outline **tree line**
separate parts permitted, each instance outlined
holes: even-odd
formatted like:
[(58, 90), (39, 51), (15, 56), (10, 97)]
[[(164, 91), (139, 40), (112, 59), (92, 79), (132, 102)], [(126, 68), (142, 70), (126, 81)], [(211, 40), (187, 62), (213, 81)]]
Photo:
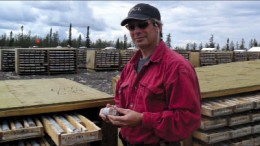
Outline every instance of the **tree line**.
[(39, 36), (35, 35), (33, 36), (31, 35), (31, 31), (28, 32), (28, 34), (24, 34), (23, 29), (24, 31), (24, 26), (21, 26), (21, 32), (17, 34), (13, 34), (12, 30), (9, 35), (5, 33), (1, 35), (0, 40), (0, 47), (12, 47), (27, 48), (36, 46), (39, 47), (58, 47), (56, 46), (68, 47), (66, 46), (77, 48), (82, 47), (93, 48), (97, 48), (114, 47), (118, 49), (126, 49), (131, 46), (131, 44), (127, 42), (127, 38), (125, 34), (123, 42), (122, 39), (120, 42), (119, 38), (115, 41), (110, 41), (99, 39), (98, 39), (94, 42), (92, 42), (90, 36), (89, 37), (90, 32), (89, 28), (91, 27), (87, 26), (87, 31), (86, 38), (82, 38), (81, 34), (76, 38), (72, 39), (72, 24), (70, 24), (69, 29), (69, 35), (67, 39), (60, 40), (58, 31), (54, 32), (53, 32), (51, 27), (49, 33), (44, 37)]
[[(233, 41), (228, 38), (227, 39), (226, 44), (224, 46), (220, 47), (219, 43), (216, 43), (214, 40), (214, 35), (211, 35), (210, 39), (209, 37), (209, 42), (208, 42), (204, 44), (202, 42), (198, 44), (194, 42), (192, 43), (187, 43), (185, 47), (180, 47), (176, 46), (175, 49), (178, 50), (197, 50), (199, 51), (203, 49), (204, 48), (216, 48), (216, 50), (221, 51), (219, 50), (226, 51), (243, 50), (247, 50), (253, 47), (255, 47), (260, 46), (260, 44), (255, 38), (250, 40), (248, 47), (245, 45), (245, 41), (244, 38), (242, 38), (240, 43), (238, 42), (234, 43), (234, 41)], [(167, 39), (166, 42), (168, 40), (168, 36), (167, 35)]]
[[(45, 37), (38, 36), (36, 35), (32, 36), (30, 30), (27, 35), (23, 33), (24, 26), (21, 26), (21, 32), (14, 35), (12, 31), (10, 32), (9, 36), (5, 33), (1, 35), (0, 40), (0, 46), (5, 47), (16, 47), (27, 48), (35, 46), (40, 47), (58, 47), (56, 46), (68, 47), (66, 46), (77, 48), (82, 47), (93, 48), (97, 48), (114, 47), (118, 49), (126, 49), (132, 46), (134, 46), (133, 43), (129, 43), (126, 35), (125, 34), (123, 40), (119, 40), (119, 38), (115, 41), (110, 41), (99, 39), (98, 38), (95, 42), (91, 41), (90, 34), (90, 28), (91, 27), (87, 26), (86, 38), (84, 38), (80, 35), (76, 38), (72, 39), (72, 24), (70, 24), (69, 29), (69, 35), (67, 39), (60, 40), (58, 31), (54, 32), (50, 29), (49, 33), (47, 33)], [(248, 48), (245, 45), (245, 41), (243, 37), (240, 43), (231, 41), (227, 37), (227, 41), (224, 46), (220, 47), (220, 45), (214, 41), (214, 35), (211, 35), (208, 42), (204, 44), (202, 42), (198, 44), (194, 42), (187, 43), (185, 47), (175, 46), (174, 49), (177, 50), (200, 50), (203, 48), (215, 48), (218, 50), (224, 50), (229, 51), (238, 50), (246, 50), (251, 47), (260, 46), (260, 45), (255, 38), (250, 40)], [(165, 42), (168, 47), (172, 48), (171, 43), (171, 33), (167, 34)]]

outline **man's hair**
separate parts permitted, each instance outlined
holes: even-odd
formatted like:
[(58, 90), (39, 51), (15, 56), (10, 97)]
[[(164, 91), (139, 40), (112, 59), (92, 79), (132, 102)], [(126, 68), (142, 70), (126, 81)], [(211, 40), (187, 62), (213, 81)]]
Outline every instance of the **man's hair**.
[[(159, 24), (160, 25), (162, 26), (163, 24), (161, 21), (154, 18), (149, 19), (153, 22), (153, 25), (157, 25), (157, 28)], [(160, 35), (160, 40), (163, 40), (163, 35), (161, 30)]]

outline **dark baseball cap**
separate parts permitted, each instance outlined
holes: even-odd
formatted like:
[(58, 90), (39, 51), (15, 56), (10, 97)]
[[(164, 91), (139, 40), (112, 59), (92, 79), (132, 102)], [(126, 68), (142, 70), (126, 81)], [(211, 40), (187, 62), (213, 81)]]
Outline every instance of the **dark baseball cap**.
[(161, 20), (161, 18), (159, 10), (153, 6), (152, 6), (148, 4), (141, 3), (136, 5), (133, 8), (132, 7), (128, 13), (127, 19), (126, 17), (121, 23), (121, 26), (123, 26), (127, 24), (129, 20), (147, 20), (153, 18), (159, 20)]

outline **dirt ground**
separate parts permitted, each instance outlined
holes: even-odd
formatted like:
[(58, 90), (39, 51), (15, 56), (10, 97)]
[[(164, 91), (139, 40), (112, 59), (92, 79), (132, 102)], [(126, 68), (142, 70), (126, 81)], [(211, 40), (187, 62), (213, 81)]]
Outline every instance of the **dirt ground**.
[(112, 78), (115, 76), (120, 74), (122, 72), (118, 71), (99, 71), (95, 72), (93, 71), (89, 71), (86, 69), (80, 69), (79, 68), (78, 73), (72, 74), (64, 74), (44, 75), (18, 75), (14, 72), (4, 72), (0, 71), (0, 80), (8, 80), (33, 79), (39, 79), (58, 78), (64, 78), (69, 79), (88, 86), (96, 89), (100, 91), (105, 92), (111, 95), (113, 95), (112, 82)]

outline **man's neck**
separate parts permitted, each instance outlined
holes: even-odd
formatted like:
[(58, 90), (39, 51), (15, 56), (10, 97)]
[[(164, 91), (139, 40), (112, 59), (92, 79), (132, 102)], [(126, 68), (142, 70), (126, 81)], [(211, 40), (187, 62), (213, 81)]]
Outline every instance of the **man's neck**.
[(139, 48), (142, 53), (142, 58), (147, 58), (151, 56), (159, 44), (160, 43), (156, 43), (156, 44), (149, 46), (145, 47), (141, 47)]

